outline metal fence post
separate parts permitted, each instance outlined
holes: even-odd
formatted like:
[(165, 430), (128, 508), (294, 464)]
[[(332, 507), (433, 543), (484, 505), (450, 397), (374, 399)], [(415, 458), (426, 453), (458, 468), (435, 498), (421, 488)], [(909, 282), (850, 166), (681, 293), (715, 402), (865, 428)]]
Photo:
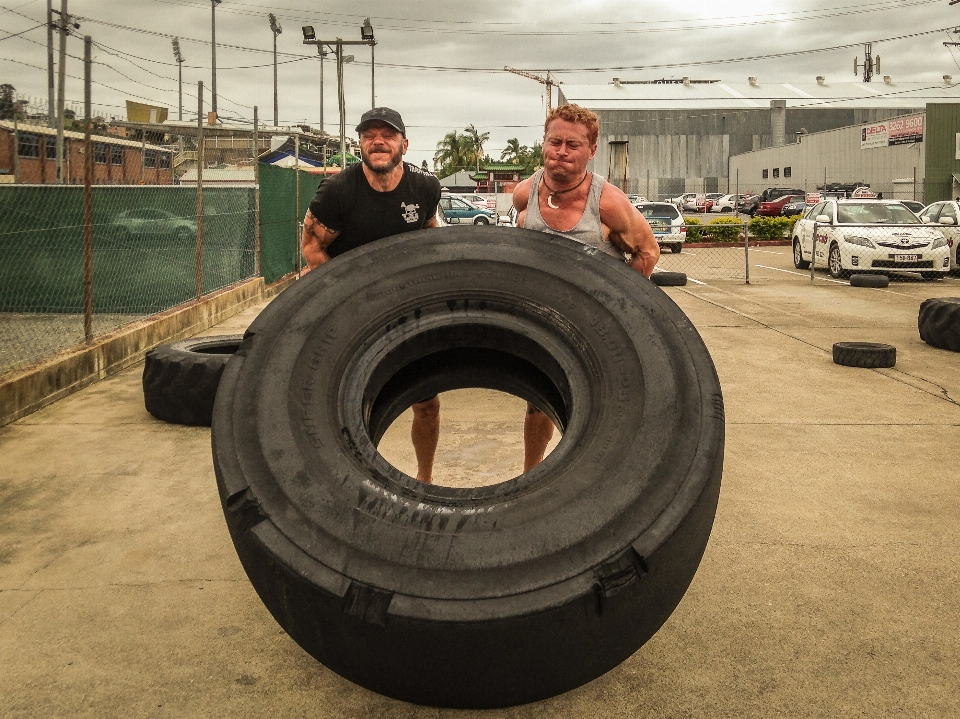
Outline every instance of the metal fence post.
[(743, 225), (744, 231), (744, 250), (745, 272), (745, 284), (750, 284), (749, 259), (749, 223), (745, 221)]
[[(818, 230), (818, 224), (815, 220), (813, 228), (810, 270), (810, 280), (811, 286), (815, 281), (815, 277), (814, 273), (816, 260), (816, 249)], [(802, 259), (802, 244), (800, 254)]]
[(300, 217), (300, 182), (299, 159), (299, 135), (294, 135), (295, 147), (295, 163), (294, 167), (295, 173), (295, 232), (296, 234), (294, 246), (295, 254), (295, 265), (298, 278), (302, 268), (300, 242), (301, 244)]
[(84, 331), (85, 341), (89, 346), (93, 342), (92, 319), (92, 228), (93, 224), (92, 207), (93, 158), (91, 132), (91, 36), (87, 35), (84, 39), (84, 102), (85, 106), (84, 159)]
[(259, 135), (258, 106), (254, 106), (253, 146), (254, 144), (253, 155), (255, 182), (254, 205), (255, 264), (256, 276), (262, 275), (261, 249), (260, 220), (260, 184), (259, 161)]
[(205, 161), (204, 156), (203, 102), (203, 81), (198, 81), (198, 131), (197, 140), (198, 144), (197, 153), (197, 229), (196, 252), (196, 290), (195, 295), (198, 301), (202, 294), (202, 261), (203, 239), (203, 166)]

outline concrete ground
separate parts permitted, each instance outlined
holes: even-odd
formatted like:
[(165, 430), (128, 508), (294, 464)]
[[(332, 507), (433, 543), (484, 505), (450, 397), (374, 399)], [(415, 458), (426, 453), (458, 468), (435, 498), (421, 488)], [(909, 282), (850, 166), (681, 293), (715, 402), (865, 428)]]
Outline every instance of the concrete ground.
[[(7, 717), (517, 717), (955, 717), (960, 715), (960, 474), (956, 458), (960, 421), (960, 356), (922, 344), (916, 330), (917, 307), (926, 296), (960, 296), (960, 281), (892, 283), (888, 290), (859, 289), (794, 272), (788, 248), (770, 248), (751, 269), (752, 285), (713, 281), (666, 290), (699, 328), (717, 365), (725, 395), (727, 420), (725, 471), (716, 524), (699, 572), (682, 602), (658, 634), (622, 665), (588, 685), (544, 702), (498, 711), (452, 711), (403, 704), (355, 686), (319, 665), (287, 637), (260, 603), (237, 560), (220, 513), (206, 430), (163, 424), (144, 412), (138, 365), (0, 430), (0, 715)], [(521, 402), (473, 390), (445, 395), (438, 479), (450, 483), (495, 481), (519, 471)], [(883, 341), (898, 346), (897, 368), (887, 370), (850, 369), (831, 363), (831, 344), (843, 340)], [(406, 472), (413, 465), (402, 417), (381, 444), (384, 455)], [(238, 333), (256, 315), (255, 307), (207, 334)]]

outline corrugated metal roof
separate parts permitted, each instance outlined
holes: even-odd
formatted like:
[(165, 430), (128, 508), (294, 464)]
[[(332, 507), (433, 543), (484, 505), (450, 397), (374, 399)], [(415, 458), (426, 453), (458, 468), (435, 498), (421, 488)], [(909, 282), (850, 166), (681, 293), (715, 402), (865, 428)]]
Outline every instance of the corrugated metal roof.
[[(92, 142), (124, 146), (139, 149), (143, 147), (142, 142), (130, 140), (110, 135), (91, 135)], [(38, 134), (48, 136), (56, 136), (58, 130), (45, 126), (31, 125), (20, 122), (16, 131), (31, 134)], [(85, 133), (64, 130), (64, 137), (76, 140), (84, 140)], [(146, 143), (146, 149), (171, 152), (173, 148)], [(10, 120), (0, 120), (0, 127), (10, 130), (14, 130), (14, 123)]]
[(953, 85), (916, 82), (894, 82), (888, 84), (882, 81), (871, 83), (856, 82), (796, 83), (735, 83), (721, 82), (706, 84), (643, 84), (563, 85), (561, 89), (567, 101), (595, 109), (634, 109), (657, 110), (695, 109), (769, 109), (771, 100), (785, 100), (788, 108), (810, 107), (915, 109), (924, 107), (928, 102), (960, 102), (960, 84)]

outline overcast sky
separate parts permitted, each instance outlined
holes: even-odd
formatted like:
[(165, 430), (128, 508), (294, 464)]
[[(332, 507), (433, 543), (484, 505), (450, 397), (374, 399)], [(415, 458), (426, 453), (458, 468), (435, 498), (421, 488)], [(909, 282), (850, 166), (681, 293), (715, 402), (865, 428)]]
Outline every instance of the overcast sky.
[[(273, 122), (272, 36), (267, 15), (273, 11), (284, 31), (278, 38), (280, 123), (320, 123), (320, 67), (315, 47), (302, 45), (301, 25), (313, 25), (320, 39), (358, 40), (363, 19), (370, 16), (376, 35), (376, 101), (400, 111), (408, 127), (411, 161), (431, 160), (437, 143), (445, 133), (472, 124), (491, 135), (486, 151), (497, 159), (509, 137), (529, 146), (542, 135), (544, 85), (503, 71), (505, 65), (541, 74), (549, 69), (558, 80), (570, 84), (608, 84), (615, 75), (624, 79), (691, 78), (743, 82), (752, 74), (767, 82), (812, 82), (818, 74), (833, 82), (855, 81), (853, 62), (863, 49), (851, 48), (732, 63), (730, 59), (794, 52), (872, 41), (883, 72), (901, 81), (940, 81), (942, 74), (960, 75), (960, 53), (941, 44), (959, 38), (944, 31), (896, 41), (890, 38), (960, 26), (960, 6), (950, 6), (947, 0), (780, 0), (774, 3), (737, 3), (695, 0), (669, 4), (644, 0), (498, 0), (465, 3), (452, 0), (327, 0), (307, 4), (289, 0), (224, 0), (217, 10), (218, 111), (223, 118), (252, 119), (254, 104), (263, 122)], [(172, 119), (177, 114), (177, 73), (170, 37), (179, 36), (184, 62), (184, 118), (196, 117), (196, 82), (204, 80), (209, 110), (211, 0), (69, 0), (69, 10), (82, 25), (69, 45), (67, 99), (82, 103), (82, 34), (94, 40), (94, 102), (100, 112), (123, 116), (125, 100), (132, 99), (170, 107)], [(45, 28), (46, 0), (0, 0), (0, 82), (13, 84), (22, 96), (47, 97)], [(348, 131), (370, 104), (370, 49), (358, 47), (346, 50), (357, 59), (344, 70)], [(338, 130), (335, 63), (325, 62), (324, 119), (327, 132)]]

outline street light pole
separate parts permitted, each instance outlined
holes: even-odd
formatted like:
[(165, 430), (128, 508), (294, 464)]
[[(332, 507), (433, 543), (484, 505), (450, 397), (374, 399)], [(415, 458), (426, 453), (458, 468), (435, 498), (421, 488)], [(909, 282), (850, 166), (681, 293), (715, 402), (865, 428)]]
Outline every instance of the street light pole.
[(277, 59), (277, 36), (282, 33), (282, 28), (277, 22), (276, 17), (272, 12), (268, 15), (271, 30), (273, 34), (273, 53), (274, 87), (274, 127), (279, 126), (278, 111), (278, 82)]
[(61, 8), (58, 26), (59, 32), (58, 94), (57, 103), (57, 125), (56, 148), (57, 159), (56, 164), (56, 176), (57, 184), (64, 184), (63, 164), (64, 154), (64, 113), (66, 42), (69, 18), (67, 11), (67, 0), (61, 0)]
[(53, 30), (54, 26), (53, 19), (52, 0), (47, 0), (47, 48), (48, 70), (48, 126), (52, 128), (56, 127), (56, 120), (55, 109), (56, 103), (55, 96)]
[(182, 122), (183, 116), (182, 74), (182, 65), (184, 61), (181, 51), (178, 38), (174, 38), (172, 41), (173, 51), (175, 59), (178, 65), (178, 120)]
[(215, 122), (217, 115), (217, 77), (216, 54), (216, 35), (215, 12), (216, 8), (223, 0), (211, 0), (212, 6), (212, 80), (211, 92), (212, 94), (211, 109)]
[(369, 43), (371, 50), (371, 109), (376, 106), (375, 99), (375, 61), (374, 50), (376, 43), (372, 26), (369, 18), (366, 18), (361, 28), (361, 36), (362, 40)]

